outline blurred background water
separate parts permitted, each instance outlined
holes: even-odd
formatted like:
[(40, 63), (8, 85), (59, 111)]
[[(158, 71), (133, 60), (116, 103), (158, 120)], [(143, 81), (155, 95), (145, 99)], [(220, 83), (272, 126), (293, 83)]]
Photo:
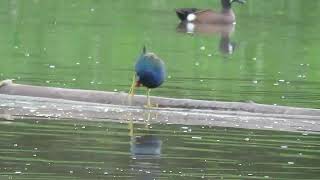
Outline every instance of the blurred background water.
[(234, 10), (237, 16), (237, 23), (229, 37), (236, 45), (234, 53), (227, 56), (219, 51), (220, 33), (190, 35), (183, 33), (177, 33), (176, 28), (179, 22), (174, 12), (175, 7), (196, 7), (220, 9), (220, 0), (212, 1), (207, 0), (199, 2), (194, 0), (183, 1), (173, 0), (141, 0), (129, 2), (125, 0), (109, 1), (98, 0), (92, 1), (77, 0), (37, 1), (10, 0), (1, 2), (0, 11), (0, 52), (2, 59), (0, 63), (0, 79), (13, 78), (20, 83), (60, 87), (88, 89), (128, 91), (133, 71), (133, 66), (144, 44), (165, 60), (168, 70), (168, 78), (163, 87), (153, 92), (154, 95), (170, 97), (219, 100), (228, 101), (254, 101), (260, 103), (275, 104), (319, 108), (320, 101), (319, 88), (320, 66), (319, 55), (319, 37), (317, 32), (320, 28), (318, 21), (320, 2), (314, 0), (312, 3), (301, 0), (285, 0), (249, 1), (244, 5), (234, 4)]
[[(162, 87), (153, 91), (153, 95), (169, 97), (231, 101), (252, 101), (260, 103), (319, 108), (320, 100), (319, 81), (320, 73), (319, 28), (318, 17), (320, 10), (320, 1), (291, 0), (247, 1), (246, 5), (235, 5), (233, 9), (237, 16), (237, 23), (227, 34), (213, 33), (184, 33), (177, 29), (179, 22), (174, 12), (175, 7), (196, 7), (220, 9), (220, 2), (207, 0), (137, 0), (133, 1), (123, 0), (54, 0), (8, 0), (0, 2), (0, 79), (14, 78), (19, 83), (47, 86), (114, 91), (128, 91), (133, 73), (133, 66), (144, 44), (165, 60), (169, 77)], [(68, 121), (36, 120), (31, 118), (26, 120), (2, 121), (0, 128), (0, 179), (201, 179), (318, 179), (320, 174), (319, 163), (319, 135), (295, 133), (192, 126), (154, 124), (150, 130), (143, 125), (136, 125), (135, 135), (148, 135), (144, 148), (153, 147), (160, 148), (161, 152), (142, 157), (132, 152), (136, 143), (140, 144), (144, 139), (136, 140), (128, 136), (127, 124)], [(221, 45), (226, 36), (235, 46), (234, 51), (228, 52), (222, 50)]]

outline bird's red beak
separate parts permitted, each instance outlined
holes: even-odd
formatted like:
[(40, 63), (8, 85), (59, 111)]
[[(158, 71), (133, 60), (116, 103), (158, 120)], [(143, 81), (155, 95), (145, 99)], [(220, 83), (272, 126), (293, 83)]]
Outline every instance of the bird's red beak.
[(140, 87), (141, 86), (141, 82), (140, 81), (136, 81), (135, 87)]

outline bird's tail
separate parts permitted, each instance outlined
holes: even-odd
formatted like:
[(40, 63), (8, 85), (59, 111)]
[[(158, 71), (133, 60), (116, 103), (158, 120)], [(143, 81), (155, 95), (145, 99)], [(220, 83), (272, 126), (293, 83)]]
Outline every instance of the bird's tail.
[(196, 8), (179, 8), (181, 9), (177, 9), (175, 10), (178, 17), (181, 21), (185, 21), (186, 20), (188, 15), (197, 11), (199, 10)]
[(146, 54), (146, 45), (144, 45), (143, 48), (142, 53), (145, 54)]

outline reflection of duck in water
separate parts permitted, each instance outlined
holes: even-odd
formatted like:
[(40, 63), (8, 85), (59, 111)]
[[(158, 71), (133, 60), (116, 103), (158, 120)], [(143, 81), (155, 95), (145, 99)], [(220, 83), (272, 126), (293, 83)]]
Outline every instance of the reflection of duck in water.
[(176, 13), (179, 19), (183, 22), (187, 22), (217, 24), (230, 24), (235, 22), (236, 18), (234, 13), (231, 7), (233, 2), (237, 2), (242, 4), (246, 1), (242, 0), (221, 0), (222, 9), (220, 12), (216, 12), (212, 10), (208, 9), (187, 8), (184, 8), (176, 9)]
[[(130, 134), (130, 150), (132, 158), (130, 165), (131, 169), (133, 170), (136, 177), (136, 179), (143, 180), (152, 180), (156, 179), (161, 175), (160, 166), (161, 148), (162, 142), (160, 138), (155, 135), (149, 134), (147, 134), (139, 136), (135, 136), (133, 130), (133, 123), (131, 120), (129, 126), (130, 131), (129, 136)], [(151, 120), (150, 119), (150, 111), (148, 111), (148, 116), (147, 121)]]
[(224, 54), (232, 54), (234, 51), (236, 46), (235, 42), (231, 42), (230, 35), (234, 32), (235, 28), (235, 24), (208, 24), (196, 23), (186, 22), (182, 22), (178, 24), (177, 29), (178, 32), (189, 33), (194, 34), (194, 33), (210, 35), (213, 34), (218, 34), (220, 35), (219, 48), (221, 53)]

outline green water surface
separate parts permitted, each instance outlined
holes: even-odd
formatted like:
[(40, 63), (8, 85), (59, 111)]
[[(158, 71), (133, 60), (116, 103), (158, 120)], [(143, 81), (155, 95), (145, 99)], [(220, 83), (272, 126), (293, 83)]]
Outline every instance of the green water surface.
[(41, 120), (26, 119), (13, 122), (2, 121), (0, 128), (0, 179), (26, 179), (30, 180), (39, 179), (43, 180), (70, 179), (81, 179), (85, 180), (102, 179), (134, 179), (139, 180), (170, 179), (174, 180), (195, 179), (255, 179), (259, 180), (264, 179), (289, 180), (299, 179), (304, 180), (318, 179), (320, 171), (320, 136), (314, 134), (251, 130), (197, 126), (169, 125), (152, 125), (147, 127), (143, 124), (134, 125), (134, 136), (152, 136), (160, 142), (161, 146), (151, 145), (143, 147), (147, 151), (156, 146), (160, 153), (151, 155), (138, 155), (132, 149), (132, 145), (137, 144), (130, 138), (127, 124), (100, 122), (92, 122)]

